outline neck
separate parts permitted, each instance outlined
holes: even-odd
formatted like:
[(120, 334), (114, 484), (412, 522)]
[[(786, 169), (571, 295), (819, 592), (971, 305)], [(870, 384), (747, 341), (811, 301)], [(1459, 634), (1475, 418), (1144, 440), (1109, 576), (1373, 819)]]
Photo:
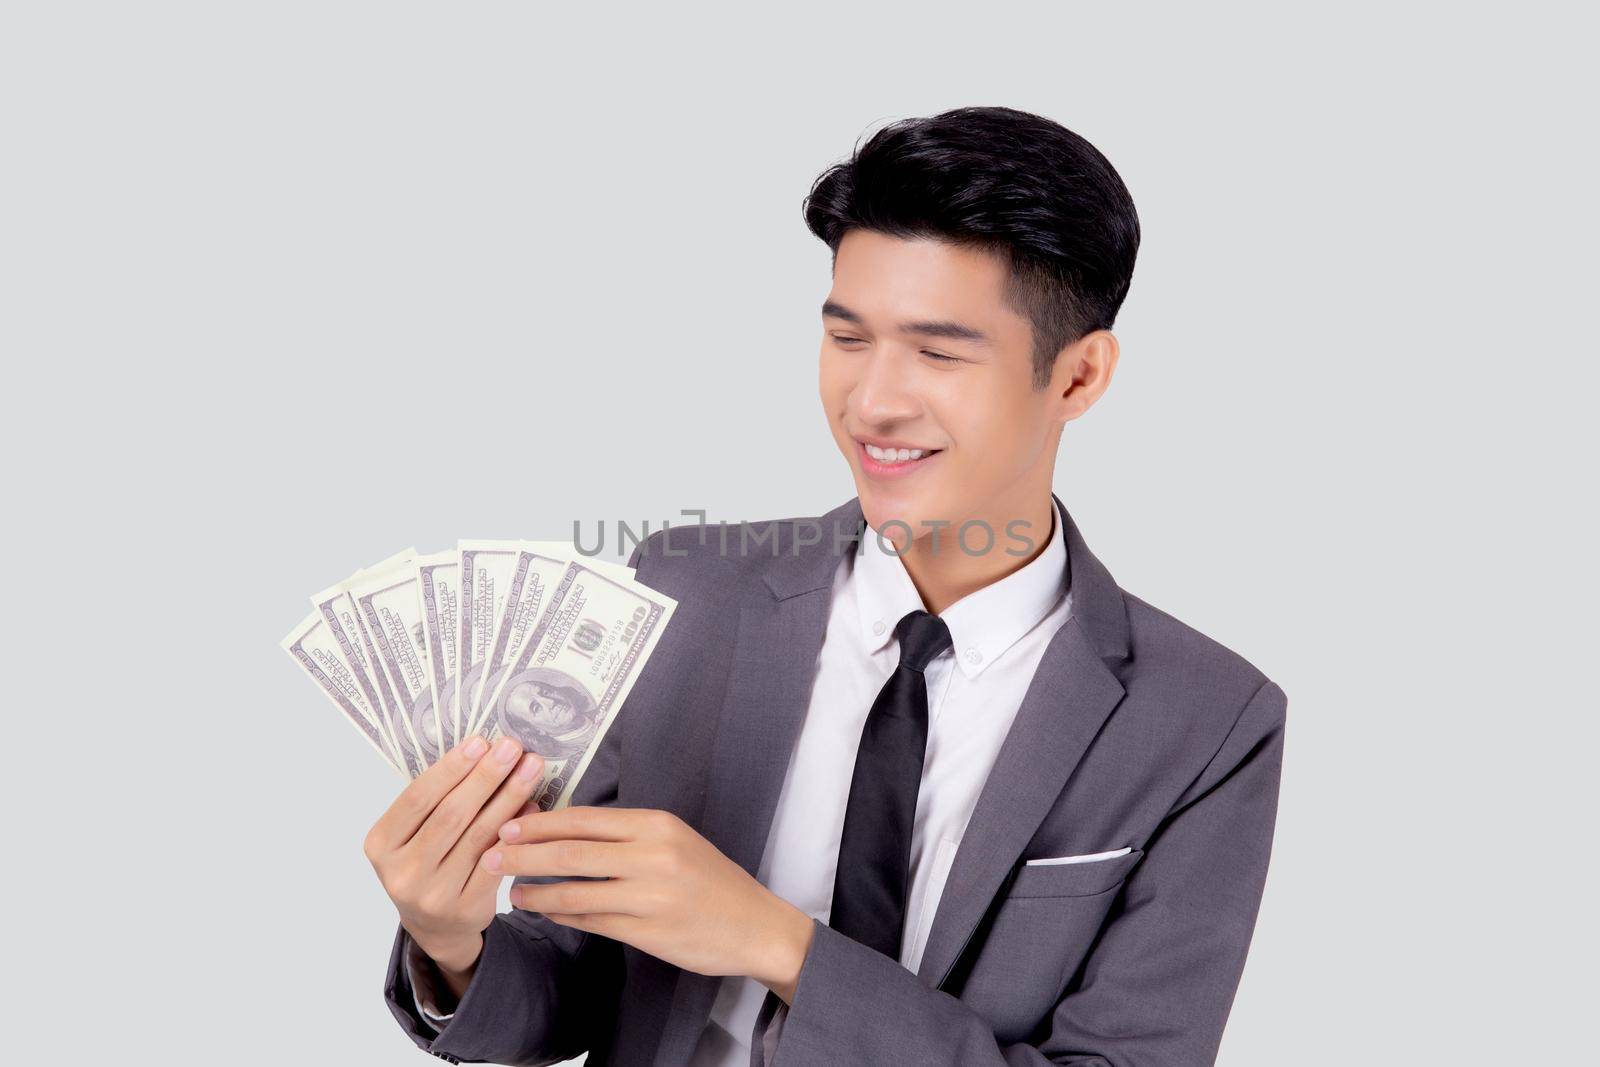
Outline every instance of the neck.
[[(917, 538), (900, 558), (929, 612), (937, 615), (962, 598), (1001, 579), (1027, 565), (1047, 547), (1049, 536), (1058, 536), (1054, 503), (1048, 491), (1019, 505), (994, 507), (991, 513), (977, 514)], [(960, 535), (961, 525), (979, 519), (968, 529), (964, 544)]]

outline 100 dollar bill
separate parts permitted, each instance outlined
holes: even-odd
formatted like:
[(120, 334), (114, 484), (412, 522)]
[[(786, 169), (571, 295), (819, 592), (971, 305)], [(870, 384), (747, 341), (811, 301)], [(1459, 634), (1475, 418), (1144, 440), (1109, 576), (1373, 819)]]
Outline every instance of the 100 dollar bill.
[(573, 790), (610, 727), (678, 603), (652, 588), (615, 573), (615, 564), (568, 561), (533, 630), (511, 658), (487, 704), (483, 735), (491, 740), (503, 735), (515, 737), (525, 750), (539, 753), (546, 760), (542, 779), (533, 796), (540, 811), (567, 807)]
[(463, 715), (463, 736), (481, 730), (487, 718), (491, 700), (499, 688), (511, 659), (523, 646), (542, 615), (549, 591), (561, 580), (570, 562), (581, 562), (591, 569), (626, 582), (632, 582), (634, 571), (626, 566), (598, 560), (580, 559), (570, 544), (556, 541), (515, 542), (516, 551), (509, 565), (500, 615), (483, 661), (471, 716)]
[(454, 720), (455, 694), (457, 683), (460, 598), (458, 553), (452, 551), (419, 557), (414, 561), (422, 616), (425, 657), (434, 693), (433, 702), (441, 734), (441, 744), (445, 750), (452, 748), (461, 740)]
[(319, 611), (313, 611), (281, 642), (281, 646), (319, 687), (344, 716), (398, 773), (405, 774), (389, 747), (379, 716), (372, 708), (341, 653), (339, 641)]
[(421, 598), (414, 560), (405, 560), (387, 569), (372, 569), (348, 582), (348, 591), (375, 646), (378, 662), (388, 679), (397, 703), (399, 722), (423, 770), (438, 760), (443, 748), (431, 676), (427, 668)]
[(460, 591), (457, 649), (458, 664), (454, 706), (451, 710), (457, 736), (463, 738), (472, 732), (479, 689), (497, 622), (503, 613), (516, 556), (521, 544), (515, 541), (461, 540), (458, 544), (458, 579)]
[(341, 656), (378, 720), (385, 740), (394, 760), (409, 777), (415, 777), (423, 769), (401, 731), (395, 699), (385, 675), (377, 661), (376, 649), (346, 589), (346, 583), (342, 582), (311, 596), (313, 607), (327, 625), (329, 637), (335, 642)]

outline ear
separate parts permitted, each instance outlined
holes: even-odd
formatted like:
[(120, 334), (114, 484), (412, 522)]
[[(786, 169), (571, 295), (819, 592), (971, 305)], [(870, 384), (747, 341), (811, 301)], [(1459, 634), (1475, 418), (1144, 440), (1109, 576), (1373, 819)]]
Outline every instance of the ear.
[(1063, 423), (1082, 416), (1109, 387), (1120, 353), (1120, 344), (1110, 330), (1093, 330), (1077, 341), (1065, 346), (1057, 356), (1048, 390), (1051, 394), (1052, 420)]

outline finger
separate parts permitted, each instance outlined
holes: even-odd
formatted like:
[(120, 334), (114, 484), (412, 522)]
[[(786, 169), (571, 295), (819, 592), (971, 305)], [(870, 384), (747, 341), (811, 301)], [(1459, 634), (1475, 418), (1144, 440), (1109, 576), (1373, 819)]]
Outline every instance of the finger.
[(501, 737), (465, 778), (458, 783), (437, 805), (405, 848), (416, 851), (424, 863), (437, 864), (455, 845), (465, 830), (516, 765), (522, 753), (521, 744), (513, 737)]
[(369, 834), (369, 841), (385, 852), (399, 848), (412, 838), (441, 801), (473, 770), (489, 747), (482, 737), (474, 734), (453, 748), (437, 762), (409, 783), (376, 823)]
[(637, 874), (642, 866), (638, 844), (631, 842), (613, 842), (578, 839), (566, 839), (556, 841), (517, 845), (501, 844), (484, 855), (483, 862), (486, 869), (512, 875), (621, 877)]
[(529, 813), (507, 822), (500, 830), (500, 840), (521, 843), (572, 838), (618, 841), (636, 840), (647, 833), (649, 827), (662, 813), (654, 809), (624, 808), (609, 806), (570, 806), (564, 809)]
[[(542, 778), (544, 759), (536, 753), (529, 752), (524, 755), (511, 775), (506, 779), (441, 863), (441, 873), (452, 878), (465, 892), (471, 889), (466, 885), (486, 850), (498, 842), (498, 829), (510, 815), (523, 806)], [(498, 886), (500, 875), (485, 871)]]
[(642, 913), (643, 903), (635, 889), (636, 883), (629, 881), (583, 881), (579, 880), (547, 884), (535, 883), (518, 883), (510, 890), (510, 899), (514, 907), (525, 910), (561, 914), (618, 913), (638, 916)]
[(496, 895), (500, 884), (504, 879), (503, 875), (487, 870), (482, 863), (475, 861), (466, 882), (461, 891), (461, 897), (474, 899), (486, 895)]

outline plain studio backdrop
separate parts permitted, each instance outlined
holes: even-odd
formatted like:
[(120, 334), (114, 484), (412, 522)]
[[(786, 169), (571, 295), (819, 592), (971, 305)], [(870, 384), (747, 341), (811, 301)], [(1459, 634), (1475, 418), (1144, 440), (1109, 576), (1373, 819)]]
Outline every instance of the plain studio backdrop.
[(317, 3), (9, 6), (0, 24), (0, 326), (4, 348), (10, 718), (3, 940), (8, 1059), (48, 1065), (146, 1053), (176, 1063), (422, 1063), (380, 999), (395, 918), (359, 843), (401, 784), (277, 647), (316, 590), (407, 545), (434, 551), (465, 537), (570, 538), (574, 523), (757, 519), (817, 514), (854, 495), (815, 392), (829, 254), (803, 227), (799, 207), (813, 177), (886, 121), (962, 105), (1001, 104), (1045, 114), (1092, 140), (1125, 177), (1144, 225), (1133, 288), (1116, 325), (1123, 355), (1110, 393), (1064, 434), (1055, 488), (1121, 585), (1243, 654), (1288, 692), (1289, 723), (1276, 848), (1253, 947), (1219, 1058), (1224, 1065), (1572, 1062), (1591, 1054), (1593, 906), (1594, 610), (1594, 92), (1588, 30), (1549, 7), (1149, 5), (1115, 14), (1067, 5), (729, 8)]

